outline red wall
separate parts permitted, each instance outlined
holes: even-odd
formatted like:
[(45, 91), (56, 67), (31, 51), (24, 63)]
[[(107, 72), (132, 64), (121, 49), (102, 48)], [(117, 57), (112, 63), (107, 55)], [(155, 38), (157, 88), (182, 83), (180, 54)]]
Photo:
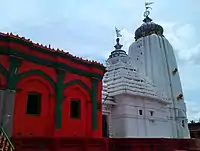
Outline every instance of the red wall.
[(38, 138), (25, 138), (21, 137), (23, 138), (12, 138), (12, 142), (14, 142), (15, 148), (15, 150), (22, 151), (33, 151), (31, 150), (38, 151), (123, 151), (160, 151), (164, 150), (169, 151), (195, 151), (199, 150), (198, 146), (197, 145), (197, 140), (191, 139), (174, 139), (146, 138), (148, 139), (140, 138), (127, 138), (117, 139), (111, 138), (107, 139), (103, 138), (98, 139), (90, 138), (70, 138), (60, 139)]
[[(16, 84), (16, 92), (14, 112), (13, 132), (13, 136), (26, 136), (30, 137), (34, 136), (41, 137), (70, 137), (74, 136), (81, 137), (101, 137), (101, 131), (102, 111), (98, 109), (98, 114), (97, 118), (98, 124), (98, 129), (93, 131), (92, 126), (92, 102), (90, 94), (79, 84), (73, 84), (65, 88), (62, 103), (62, 123), (61, 128), (55, 128), (55, 117), (56, 95), (55, 90), (51, 83), (46, 79), (42, 76), (38, 74), (32, 74), (22, 78)], [(92, 63), (88, 63), (89, 65), (80, 64), (69, 59), (65, 59), (59, 56), (54, 56), (36, 51), (31, 47), (15, 42), (11, 42), (8, 44), (5, 43), (8, 41), (0, 41), (0, 47), (9, 47), (9, 49), (14, 49), (26, 54), (38, 57), (40, 59), (47, 59), (56, 63), (60, 62), (64, 63), (69, 66), (79, 70), (82, 70), (88, 73), (100, 74), (103, 78), (104, 70), (95, 67)], [(57, 83), (57, 74), (55, 68), (35, 63), (26, 58), (22, 58), (20, 66), (17, 69), (18, 75), (27, 72), (31, 70), (38, 70), (44, 73), (50, 77), (53, 82)], [(38, 116), (30, 116), (26, 114), (27, 93), (31, 91), (38, 92), (42, 94), (41, 114)], [(87, 77), (80, 74), (75, 74), (69, 71), (65, 71), (64, 84), (74, 80), (79, 80), (83, 82), (91, 91), (92, 87), (92, 77)], [(81, 100), (81, 120), (74, 120), (70, 118), (70, 98), (75, 98)], [(11, 65), (11, 61), (8, 55), (0, 55), (0, 63), (8, 72)], [(97, 102), (101, 105), (101, 90), (102, 84), (100, 79), (98, 79), (97, 96)], [(0, 73), (0, 83), (3, 88), (7, 84), (5, 77)]]

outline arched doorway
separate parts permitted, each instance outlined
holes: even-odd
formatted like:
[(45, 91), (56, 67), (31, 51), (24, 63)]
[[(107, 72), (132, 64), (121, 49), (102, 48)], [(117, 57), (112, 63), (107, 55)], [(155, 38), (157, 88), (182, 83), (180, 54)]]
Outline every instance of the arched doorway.
[(54, 113), (53, 114), (55, 104), (54, 99), (51, 95), (55, 93), (54, 92), (53, 88), (49, 82), (44, 78), (38, 75), (34, 75), (32, 76), (28, 76), (20, 80), (17, 85), (17, 89), (19, 89), (16, 94), (15, 99), (14, 118), (14, 122), (13, 127), (14, 125), (13, 134), (15, 136), (39, 136), (37, 137), (44, 136), (52, 136), (54, 127), (53, 123), (53, 119)]
[(91, 125), (88, 121), (90, 120), (91, 122), (91, 115), (90, 117), (91, 108), (90, 110), (91, 105), (89, 102), (90, 98), (88, 93), (79, 85), (78, 84), (74, 84), (67, 87), (64, 92), (64, 100), (62, 106), (62, 135), (66, 137), (85, 137), (89, 135), (88, 130), (89, 130), (88, 126)]

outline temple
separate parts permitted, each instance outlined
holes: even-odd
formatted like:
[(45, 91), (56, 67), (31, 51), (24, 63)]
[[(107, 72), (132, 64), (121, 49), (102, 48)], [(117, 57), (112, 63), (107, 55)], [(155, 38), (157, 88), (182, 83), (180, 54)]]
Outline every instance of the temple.
[(155, 24), (149, 16), (149, 8), (150, 3), (146, 3), (146, 8), (144, 22), (135, 32), (135, 41), (130, 45), (129, 50), (123, 50), (123, 45), (119, 42), (122, 35), (116, 27), (116, 43), (113, 50), (106, 61), (106, 67), (95, 61), (89, 61), (72, 55), (65, 51), (41, 45), (23, 37), (17, 35), (0, 33), (0, 151), (6, 151), (83, 151), (151, 151), (166, 150), (170, 151), (179, 150), (186, 150), (195, 151), (199, 148), (195, 140), (190, 138), (187, 121), (186, 110), (186, 106), (184, 101), (178, 69), (172, 46), (164, 36), (164, 31), (161, 25)]
[(117, 34), (117, 43), (114, 50), (106, 61), (106, 72), (103, 81), (103, 91), (102, 95), (103, 103), (103, 120), (105, 129), (104, 136), (119, 138), (146, 137), (186, 138), (190, 137), (188, 127), (186, 113), (186, 106), (183, 98), (183, 94), (177, 65), (173, 49), (171, 45), (163, 34), (164, 30), (161, 26), (153, 22), (149, 15), (148, 7), (146, 5), (146, 10), (144, 14), (145, 17), (143, 21), (144, 22), (135, 32), (135, 41), (130, 46), (127, 55), (125, 50), (122, 49), (122, 46), (119, 42), (119, 30), (116, 30)]
[[(102, 132), (101, 123), (102, 119), (101, 100), (102, 79), (105, 70), (104, 66), (96, 62), (87, 61), (60, 50), (55, 50), (49, 47), (36, 44), (29, 40), (12, 34), (6, 34), (0, 33), (0, 82), (1, 86), (0, 97), (0, 123), (9, 137), (92, 137), (102, 137)], [(81, 125), (82, 126), (77, 129), (77, 125)]]

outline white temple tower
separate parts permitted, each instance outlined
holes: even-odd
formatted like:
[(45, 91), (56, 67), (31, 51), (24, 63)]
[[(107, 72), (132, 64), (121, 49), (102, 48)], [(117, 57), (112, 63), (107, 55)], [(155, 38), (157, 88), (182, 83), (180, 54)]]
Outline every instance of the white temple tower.
[(165, 96), (171, 100), (171, 105), (167, 106), (170, 112), (168, 119), (171, 123), (172, 127), (173, 137), (177, 137), (180, 138), (185, 137), (189, 137), (189, 133), (188, 129), (186, 113), (186, 107), (185, 103), (183, 99), (182, 89), (180, 79), (177, 65), (173, 49), (171, 45), (168, 40), (164, 37), (163, 33), (163, 29), (160, 25), (153, 23), (151, 19), (148, 17), (149, 13), (145, 15), (144, 23), (136, 30), (135, 35), (135, 42), (130, 46), (129, 51), (129, 55), (135, 63), (138, 68), (138, 72), (151, 80), (156, 86), (159, 90), (163, 92)]
[(106, 62), (107, 68), (103, 81), (103, 97), (104, 105), (103, 109), (104, 113), (109, 108), (108, 120), (110, 133), (113, 137), (157, 137), (180, 138), (188, 138), (189, 136), (186, 113), (186, 107), (183, 98), (182, 90), (177, 65), (172, 46), (163, 35), (163, 29), (160, 25), (153, 23), (151, 19), (147, 16), (150, 15), (146, 9), (144, 23), (135, 31), (135, 40), (137, 40), (130, 45), (128, 56), (125, 51), (121, 50), (122, 46), (119, 42), (119, 38), (117, 38), (117, 44), (115, 45), (115, 49), (111, 54)]

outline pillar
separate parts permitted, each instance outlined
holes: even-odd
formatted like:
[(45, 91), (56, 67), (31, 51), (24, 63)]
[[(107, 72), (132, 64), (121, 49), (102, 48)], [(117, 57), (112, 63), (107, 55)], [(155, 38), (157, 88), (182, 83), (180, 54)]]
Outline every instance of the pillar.
[(62, 103), (63, 99), (64, 87), (64, 83), (65, 71), (60, 69), (59, 69), (56, 70), (57, 76), (56, 92), (56, 102), (55, 117), (55, 127), (56, 129), (60, 129), (62, 124)]
[(94, 78), (92, 78), (92, 90), (91, 94), (92, 108), (92, 128), (93, 130), (97, 130), (98, 128), (98, 103), (97, 99), (98, 85), (98, 80)]
[(2, 106), (3, 108), (1, 112), (2, 114), (2, 120), (1, 125), (4, 129), (8, 136), (9, 137), (11, 137), (13, 132), (13, 121), (14, 117), (15, 99), (16, 90), (17, 78), (18, 70), (22, 62), (22, 59), (11, 55), (10, 58), (10, 65), (7, 79), (7, 83), (6, 88), (3, 92), (2, 101), (3, 99)]

